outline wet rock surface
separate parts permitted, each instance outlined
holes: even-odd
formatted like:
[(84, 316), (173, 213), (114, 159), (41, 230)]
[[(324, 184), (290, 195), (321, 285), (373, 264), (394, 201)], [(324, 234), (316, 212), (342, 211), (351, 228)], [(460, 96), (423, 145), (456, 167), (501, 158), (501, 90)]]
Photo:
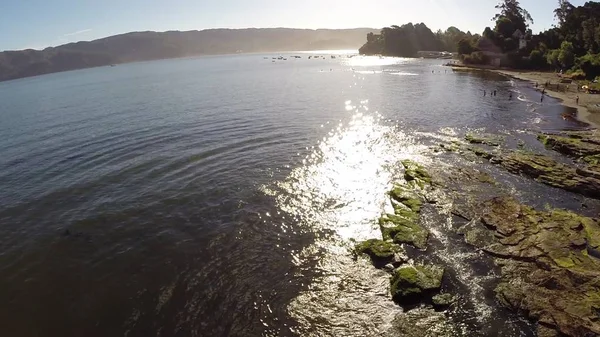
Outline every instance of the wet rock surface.
[[(403, 307), (417, 303), (410, 310), (396, 317), (392, 330), (396, 336), (462, 336), (448, 320), (444, 310), (456, 306), (457, 296), (444, 288), (445, 270), (441, 265), (413, 261), (411, 253), (429, 251), (431, 232), (421, 224), (423, 208), (436, 203), (435, 190), (451, 200), (448, 216), (455, 217), (463, 224), (454, 229), (468, 245), (492, 259), (498, 268), (498, 278), (492, 287), (497, 307), (504, 307), (534, 322), (536, 336), (600, 336), (600, 221), (595, 218), (548, 206), (543, 209), (531, 207), (511, 195), (510, 190), (485, 171), (467, 167), (454, 167), (450, 169), (426, 170), (416, 162), (404, 161), (404, 182), (399, 183), (388, 193), (394, 212), (384, 214), (379, 221), (383, 241), (388, 245), (410, 247), (407, 259), (399, 263), (390, 261), (391, 251), (384, 249), (388, 263), (385, 269), (391, 274), (390, 285), (391, 297)], [(440, 145), (443, 149), (471, 160), (481, 158), (511, 174), (522, 176), (547, 185), (596, 199), (600, 199), (600, 173), (594, 161), (599, 152), (600, 144), (593, 132), (584, 131), (558, 135), (541, 135), (538, 139), (543, 141), (548, 149), (557, 151), (577, 161), (570, 165), (546, 154), (538, 154), (523, 150), (525, 146), (517, 144), (518, 149), (509, 149), (498, 143), (473, 137), (466, 137), (466, 142), (452, 142)], [(425, 323), (435, 319), (436, 324), (430, 326)]]
[(511, 173), (527, 176), (547, 185), (559, 188), (594, 198), (600, 198), (600, 171), (595, 171), (593, 167), (578, 168), (574, 165), (567, 165), (559, 162), (548, 156), (520, 150), (505, 150), (489, 151), (483, 148), (475, 146), (470, 146), (465, 149), (479, 157), (489, 160), (493, 163), (501, 166)]
[(391, 280), (391, 289), (392, 297), (401, 304), (408, 304), (422, 301), (425, 299), (430, 298), (429, 294), (433, 291), (437, 291), (441, 288), (442, 280), (444, 273), (444, 269), (434, 265), (406, 265), (396, 269)]
[[(495, 257), (497, 263), (501, 268), (502, 280), (495, 290), (499, 303), (526, 315), (543, 326), (542, 330), (553, 329), (567, 336), (597, 336), (600, 332), (600, 261), (588, 253), (588, 249), (597, 250), (599, 242), (600, 228), (597, 219), (584, 217), (568, 211), (560, 210), (538, 211), (509, 197), (491, 199), (481, 204), (480, 228), (476, 227), (465, 234), (467, 242)], [(493, 235), (485, 235), (486, 231)]]

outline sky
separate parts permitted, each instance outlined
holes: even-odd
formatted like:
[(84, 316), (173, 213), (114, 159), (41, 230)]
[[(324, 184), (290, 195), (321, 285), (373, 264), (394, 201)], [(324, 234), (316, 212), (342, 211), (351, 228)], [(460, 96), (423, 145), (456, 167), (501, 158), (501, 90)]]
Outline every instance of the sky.
[[(496, 12), (495, 6), (499, 0), (167, 0), (1, 0), (0, 5), (0, 50), (40, 49), (72, 42), (90, 40), (133, 31), (200, 30), (210, 28), (257, 28), (278, 27), (301, 28), (354, 28), (358, 27), (381, 28), (385, 26), (423, 22), (434, 31), (452, 26), (474, 33), (481, 33), (486, 26), (493, 26), (491, 19)], [(529, 11), (535, 21), (531, 28), (535, 33), (549, 28), (556, 23), (552, 12), (557, 6), (558, 0), (520, 0), (521, 6)], [(572, 5), (581, 5), (587, 0), (571, 0)]]

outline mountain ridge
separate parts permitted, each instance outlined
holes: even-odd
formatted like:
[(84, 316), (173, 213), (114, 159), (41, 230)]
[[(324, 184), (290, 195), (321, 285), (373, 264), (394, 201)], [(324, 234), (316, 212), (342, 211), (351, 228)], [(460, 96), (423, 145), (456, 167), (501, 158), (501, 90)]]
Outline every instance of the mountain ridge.
[(163, 32), (147, 31), (130, 32), (106, 37), (90, 41), (79, 41), (40, 50), (30, 49), (0, 52), (0, 81), (3, 81), (64, 71), (124, 63), (196, 56), (238, 53), (275, 52), (302, 50), (337, 49), (357, 49), (362, 45), (367, 34), (379, 30), (368, 28), (334, 29), (257, 28), (232, 29), (227, 28), (214, 28), (214, 29), (183, 31), (167, 31)]

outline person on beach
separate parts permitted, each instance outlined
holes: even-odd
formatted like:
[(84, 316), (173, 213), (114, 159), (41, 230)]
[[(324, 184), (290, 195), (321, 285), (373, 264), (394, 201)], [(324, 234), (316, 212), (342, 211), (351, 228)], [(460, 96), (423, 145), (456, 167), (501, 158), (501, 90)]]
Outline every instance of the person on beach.
[(544, 96), (544, 92), (543, 90), (541, 97), (541, 101), (539, 102), (543, 102)]
[(495, 96), (497, 96), (497, 92), (495, 89), (493, 92), (494, 97)]
[(576, 105), (579, 105), (579, 96), (576, 96)]

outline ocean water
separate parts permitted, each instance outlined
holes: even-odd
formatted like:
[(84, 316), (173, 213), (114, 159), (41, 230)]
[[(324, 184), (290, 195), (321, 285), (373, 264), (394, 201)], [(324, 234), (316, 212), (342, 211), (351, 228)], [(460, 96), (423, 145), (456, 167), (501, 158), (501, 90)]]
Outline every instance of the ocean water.
[[(339, 55), (312, 53), (281, 54), (288, 60), (275, 60), (280, 54), (219, 56), (137, 63), (67, 72), (0, 83), (0, 336), (379, 336), (401, 309), (389, 300), (387, 276), (361, 261), (353, 261), (348, 249), (354, 240), (377, 237), (376, 221), (385, 206), (385, 193), (398, 176), (400, 159), (412, 158), (433, 167), (439, 164), (426, 149), (437, 141), (463, 137), (465, 132), (478, 131), (501, 133), (511, 137), (539, 131), (582, 127), (564, 116), (574, 113), (548, 97), (541, 105), (537, 94), (524, 83), (484, 73), (454, 72), (440, 61)], [(493, 272), (480, 273), (463, 263), (471, 254), (451, 240), (443, 240), (444, 232), (436, 232), (444, 253), (441, 260), (465, 289), (463, 310), (454, 318), (467, 335), (499, 330), (506, 336), (530, 335), (527, 324), (496, 307), (486, 283), (494, 279)], [(536, 185), (522, 193), (534, 203), (552, 190)], [(570, 202), (572, 195), (554, 193), (555, 203)], [(533, 185), (523, 179), (515, 182), (515, 188)]]

